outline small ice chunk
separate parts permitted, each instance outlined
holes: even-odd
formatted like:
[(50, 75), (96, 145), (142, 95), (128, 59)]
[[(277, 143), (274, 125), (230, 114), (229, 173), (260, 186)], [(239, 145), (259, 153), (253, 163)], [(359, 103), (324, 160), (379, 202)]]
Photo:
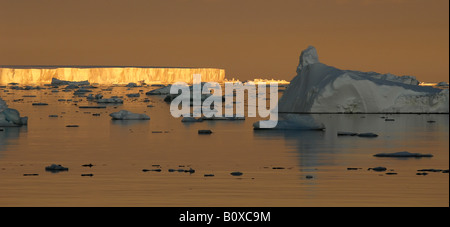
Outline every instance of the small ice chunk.
[(439, 82), (439, 84), (438, 82), (436, 86), (449, 86), (449, 83), (445, 82)]
[(369, 170), (377, 171), (378, 172), (382, 172), (387, 170), (387, 168), (385, 167), (375, 167), (373, 168), (369, 168)]
[(140, 87), (135, 83), (131, 82), (129, 83), (124, 87), (131, 87), (129, 88), (136, 87)]
[(358, 134), (358, 137), (368, 137), (369, 138), (378, 137), (378, 135), (374, 133), (362, 133)]
[(126, 94), (126, 96), (131, 98), (132, 97), (140, 97), (140, 94), (138, 93), (129, 93), (131, 94)]
[(182, 117), (184, 118), (180, 121), (183, 122), (201, 122), (204, 120), (201, 118), (197, 118), (199, 119), (192, 117)]
[(401, 151), (403, 152), (387, 153), (382, 153), (376, 154), (373, 156), (378, 157), (413, 157), (417, 158), (422, 157), (432, 157), (434, 156), (430, 154), (412, 153), (405, 151)]
[(171, 85), (167, 86), (166, 86), (153, 90), (152, 90), (146, 93), (146, 95), (166, 95), (170, 94)]
[(198, 134), (212, 134), (212, 131), (210, 130), (198, 130)]
[(123, 103), (123, 100), (119, 98), (109, 98), (107, 99), (99, 99), (98, 98), (97, 103)]
[(237, 171), (229, 173), (233, 176), (241, 176), (244, 174), (242, 172)]
[(115, 112), (110, 114), (113, 120), (150, 120), (150, 118), (149, 116), (145, 114), (141, 114), (133, 113), (129, 111), (125, 110), (120, 110), (119, 112)]
[(337, 131), (337, 136), (354, 136), (358, 135), (358, 133), (352, 132), (345, 132), (339, 131), (338, 133)]
[(441, 172), (444, 170), (438, 169), (421, 169), (416, 171), (423, 172)]
[(47, 171), (56, 172), (63, 171), (67, 171), (70, 170), (66, 167), (61, 166), (63, 165), (56, 164), (52, 164), (49, 166), (45, 167), (45, 170)]

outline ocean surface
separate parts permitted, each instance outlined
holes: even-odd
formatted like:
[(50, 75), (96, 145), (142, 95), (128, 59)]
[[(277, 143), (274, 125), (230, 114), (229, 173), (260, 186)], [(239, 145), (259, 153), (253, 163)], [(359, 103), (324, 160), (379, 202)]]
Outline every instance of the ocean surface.
[[(214, 206), (308, 207), (377, 206), (449, 206), (449, 175), (440, 171), (417, 171), (422, 169), (449, 170), (449, 115), (407, 114), (398, 115), (370, 114), (317, 114), (312, 116), (326, 126), (325, 131), (254, 131), (252, 126), (259, 118), (231, 121), (221, 120), (186, 123), (170, 115), (170, 105), (163, 101), (164, 96), (146, 96), (145, 92), (157, 87), (146, 87), (128, 88), (118, 86), (109, 91), (102, 87), (93, 90), (93, 94), (103, 93), (105, 99), (114, 95), (123, 96), (124, 103), (119, 105), (109, 105), (104, 109), (83, 109), (78, 107), (97, 104), (60, 89), (24, 90), (0, 89), (0, 95), (10, 107), (19, 110), (22, 116), (29, 116), (28, 127), (0, 129), (0, 206), (144, 206), (148, 207), (183, 206), (195, 207)], [(149, 114), (151, 121), (113, 121), (109, 115), (122, 109)], [(432, 154), (432, 158), (405, 158), (373, 157), (378, 153), (401, 152)], [(377, 138), (366, 138), (354, 136), (337, 136), (338, 131), (378, 133)], [(52, 164), (60, 164), (70, 170), (55, 173), (46, 171), (45, 167)], [(199, 129), (210, 129), (214, 133), (207, 135), (198, 135)], [(139, 92), (140, 98), (128, 98), (125, 94)], [(377, 172), (369, 169), (376, 167), (387, 167), (385, 172)], [(48, 103), (48, 106), (32, 106), (38, 102)], [(231, 176), (234, 171), (242, 172), (242, 176)], [(395, 120), (386, 122), (385, 117)], [(65, 127), (76, 124), (80, 127)]]

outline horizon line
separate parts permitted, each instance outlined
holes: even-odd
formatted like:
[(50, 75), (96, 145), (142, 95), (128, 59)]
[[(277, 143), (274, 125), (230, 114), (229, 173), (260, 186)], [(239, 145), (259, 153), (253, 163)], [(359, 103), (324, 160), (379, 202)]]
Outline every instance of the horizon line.
[(22, 69), (30, 69), (34, 68), (39, 69), (46, 69), (67, 68), (171, 68), (192, 69), (213, 69), (226, 70), (222, 68), (208, 67), (192, 67), (170, 66), (132, 66), (124, 65), (126, 66), (116, 65), (0, 65), (0, 68)]

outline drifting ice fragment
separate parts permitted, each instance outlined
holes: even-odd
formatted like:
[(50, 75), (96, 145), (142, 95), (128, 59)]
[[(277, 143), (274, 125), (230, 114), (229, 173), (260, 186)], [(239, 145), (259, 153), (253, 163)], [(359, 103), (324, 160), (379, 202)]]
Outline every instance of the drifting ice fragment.
[(378, 135), (374, 133), (362, 133), (358, 134), (358, 137), (368, 137), (369, 138), (378, 137)]
[(170, 85), (168, 86), (163, 87), (147, 92), (146, 95), (166, 95), (170, 94), (170, 90), (171, 86)]
[(125, 110), (120, 110), (119, 112), (111, 113), (110, 115), (112, 118), (112, 120), (150, 120), (150, 118), (149, 116), (145, 114), (141, 114), (133, 113), (129, 111)]
[(107, 99), (99, 99), (98, 98), (97, 103), (123, 103), (123, 100), (119, 98), (109, 98)]
[(430, 154), (412, 153), (405, 151), (401, 151), (403, 152), (389, 153), (382, 153), (376, 154), (373, 156), (378, 157), (413, 157), (417, 158), (422, 157), (432, 157), (434, 156)]
[(382, 172), (387, 170), (387, 168), (385, 167), (373, 167), (375, 168), (370, 168), (367, 170), (374, 170), (372, 171)]
[(28, 117), (20, 117), (20, 113), (15, 109), (8, 108), (8, 107), (4, 101), (0, 98), (0, 127), (14, 127), (18, 126), (27, 125), (28, 119)]
[(58, 164), (53, 164), (44, 168), (46, 169), (44, 170), (54, 172), (64, 171), (68, 171), (69, 169), (66, 167), (64, 167)]
[(202, 122), (203, 120), (202, 118), (186, 117), (182, 117), (184, 118), (180, 121), (183, 122)]
[(237, 171), (235, 172), (231, 172), (230, 175), (235, 176), (241, 176), (244, 174), (241, 172)]

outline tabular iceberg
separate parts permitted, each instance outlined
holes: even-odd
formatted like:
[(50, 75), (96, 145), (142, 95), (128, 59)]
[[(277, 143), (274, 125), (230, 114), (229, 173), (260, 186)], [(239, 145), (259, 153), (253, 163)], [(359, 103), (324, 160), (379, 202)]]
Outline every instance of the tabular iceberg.
[(430, 87), (418, 86), (419, 82), (413, 76), (397, 76), (390, 74), (381, 74), (373, 72), (364, 72), (348, 70), (342, 70), (320, 63), (316, 49), (310, 46), (301, 53), (299, 64), (297, 70), (297, 76), (293, 79), (279, 101), (279, 112), (283, 113), (449, 113), (449, 89), (439, 89)]
[[(192, 83), (193, 79), (193, 74), (201, 74), (206, 81), (215, 82), (222, 82), (225, 78), (225, 70), (214, 68), (180, 68), (170, 67), (166, 68), (160, 67), (90, 67), (65, 67), (51, 66), (45, 67), (41, 66), (17, 67), (0, 67), (0, 84), (16, 83), (25, 84), (45, 84), (53, 82), (56, 83), (68, 83), (75, 84), (80, 83), (117, 84), (140, 83), (138, 82), (153, 83), (170, 83), (181, 82)], [(71, 83), (67, 81), (80, 81)]]

